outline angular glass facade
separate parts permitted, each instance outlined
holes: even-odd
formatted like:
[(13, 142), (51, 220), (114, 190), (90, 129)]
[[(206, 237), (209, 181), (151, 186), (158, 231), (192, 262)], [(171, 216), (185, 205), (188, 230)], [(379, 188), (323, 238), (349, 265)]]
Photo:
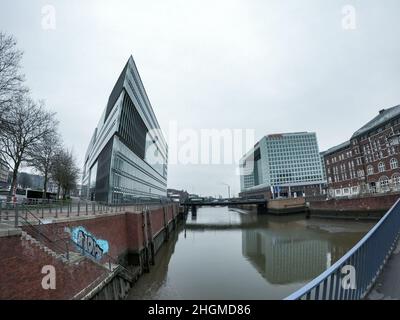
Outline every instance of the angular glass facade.
[(108, 103), (90, 142), (85, 158), (85, 163), (83, 172), (82, 197), (90, 200), (110, 203), (131, 202), (148, 199), (160, 199), (167, 196), (167, 176), (168, 148), (146, 93), (132, 57), (130, 57), (110, 95)]

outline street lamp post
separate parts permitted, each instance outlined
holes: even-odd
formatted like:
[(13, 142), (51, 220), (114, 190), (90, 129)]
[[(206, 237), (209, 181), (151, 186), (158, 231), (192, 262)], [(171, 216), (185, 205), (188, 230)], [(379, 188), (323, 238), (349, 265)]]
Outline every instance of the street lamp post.
[(230, 199), (230, 185), (225, 183), (221, 183), (224, 185), (228, 187), (228, 199)]

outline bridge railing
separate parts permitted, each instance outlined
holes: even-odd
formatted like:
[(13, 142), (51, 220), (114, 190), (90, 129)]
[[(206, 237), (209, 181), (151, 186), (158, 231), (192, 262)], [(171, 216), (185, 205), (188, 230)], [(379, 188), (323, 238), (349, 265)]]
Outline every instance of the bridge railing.
[(399, 238), (400, 232), (400, 198), (379, 222), (348, 252), (328, 269), (319, 276), (297, 291), (286, 298), (285, 300), (356, 300), (363, 299), (371, 289), (395, 247)]

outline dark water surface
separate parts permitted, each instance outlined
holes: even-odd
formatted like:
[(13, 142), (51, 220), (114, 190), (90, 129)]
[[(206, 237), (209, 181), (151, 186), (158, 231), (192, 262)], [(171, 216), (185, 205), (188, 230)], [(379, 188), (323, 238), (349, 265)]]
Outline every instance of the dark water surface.
[(165, 243), (156, 256), (156, 265), (151, 268), (151, 272), (143, 275), (131, 290), (127, 299), (281, 299), (287, 296), (320, 274), (341, 257), (364, 236), (374, 224), (369, 222), (344, 221), (316, 219), (306, 219), (305, 215), (285, 216), (281, 217), (261, 215), (241, 210), (231, 210), (226, 207), (208, 208), (198, 208), (197, 217), (193, 217), (189, 214), (186, 223), (181, 225), (171, 236), (169, 242)]

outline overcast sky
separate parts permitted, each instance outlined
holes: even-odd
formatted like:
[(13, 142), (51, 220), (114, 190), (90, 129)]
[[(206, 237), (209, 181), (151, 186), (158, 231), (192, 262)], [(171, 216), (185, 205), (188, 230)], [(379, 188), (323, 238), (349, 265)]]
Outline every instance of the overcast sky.
[[(400, 2), (396, 0), (329, 1), (321, 0), (240, 1), (236, 0), (200, 1), (183, 0), (133, 1), (68, 0), (52, 1), (0, 0), (0, 29), (15, 36), (21, 49), (25, 52), (23, 62), (24, 70), (34, 98), (45, 100), (49, 108), (57, 112), (64, 141), (75, 153), (81, 165), (90, 138), (104, 108), (111, 90), (129, 56), (133, 55), (156, 115), (163, 130), (167, 132), (170, 121), (176, 121), (181, 128), (203, 129), (244, 128), (254, 129), (256, 140), (269, 133), (304, 131), (316, 131), (321, 151), (347, 140), (353, 132), (377, 114), (380, 109), (400, 104)], [(226, 188), (221, 182), (230, 184), (234, 193), (239, 192), (239, 177), (235, 175), (235, 165), (169, 165), (168, 187), (182, 188), (201, 194), (226, 195)], [(55, 29), (44, 29), (42, 8), (49, 4), (55, 8)], [(355, 8), (355, 24), (343, 28), (343, 18), (350, 16), (341, 12), (346, 4)]]

